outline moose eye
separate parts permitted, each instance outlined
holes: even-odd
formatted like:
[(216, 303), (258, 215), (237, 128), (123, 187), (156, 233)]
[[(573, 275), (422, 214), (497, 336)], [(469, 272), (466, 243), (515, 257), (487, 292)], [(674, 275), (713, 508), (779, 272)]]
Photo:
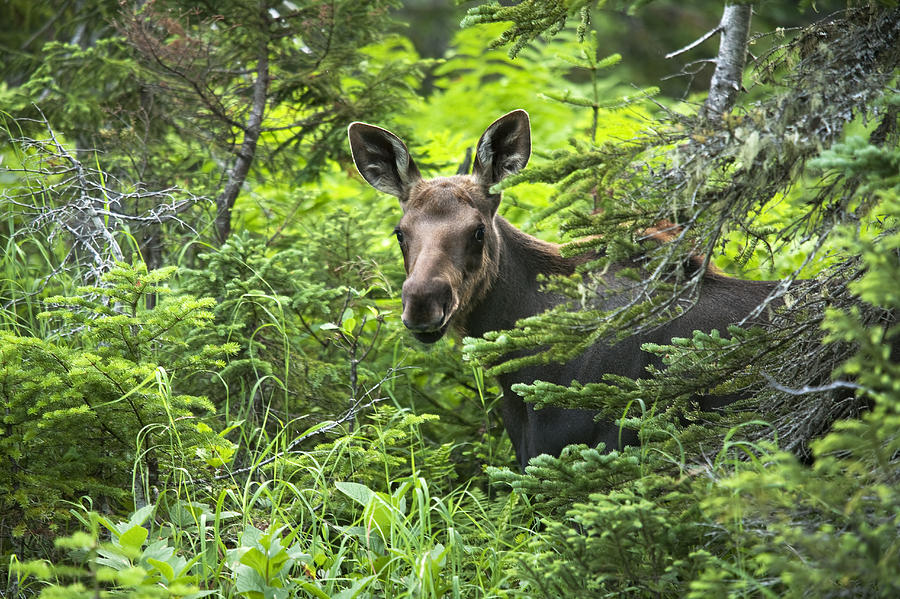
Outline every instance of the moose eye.
[(484, 241), (485, 227), (482, 225), (476, 228), (474, 235), (475, 240), (480, 243)]
[(404, 240), (404, 236), (402, 231), (398, 229), (394, 229), (394, 235), (396, 236), (398, 243), (402, 244)]

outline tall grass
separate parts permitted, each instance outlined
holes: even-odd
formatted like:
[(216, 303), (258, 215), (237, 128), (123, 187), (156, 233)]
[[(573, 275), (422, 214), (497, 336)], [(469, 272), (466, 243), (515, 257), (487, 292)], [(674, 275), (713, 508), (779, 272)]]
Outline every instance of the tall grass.
[[(65, 566), (42, 561), (11, 565), (19, 577), (20, 592), (41, 590), (62, 597), (89, 597), (98, 589), (110, 589), (127, 596), (198, 596), (211, 591), (223, 597), (482, 597), (505, 596), (512, 585), (511, 569), (533, 533), (527, 526), (527, 508), (514, 493), (497, 502), (467, 483), (439, 490), (415, 470), (400, 468), (407, 475), (398, 477), (386, 439), (405, 436), (414, 450), (409, 462), (429, 460), (414, 448), (424, 444), (418, 419), (409, 420), (409, 414), (388, 408), (391, 417), (311, 451), (286, 453), (290, 438), (280, 432), (261, 441), (248, 461), (263, 465), (247, 475), (199, 478), (202, 474), (183, 470), (160, 489), (153, 504), (120, 521), (93, 511), (90, 503), (71, 508), (86, 530), (56, 542), (60, 549), (75, 550), (73, 564)], [(337, 477), (355, 443), (372, 443), (370, 458), (383, 463), (359, 465), (367, 471), (368, 485)], [(187, 454), (173, 428), (166, 451)]]

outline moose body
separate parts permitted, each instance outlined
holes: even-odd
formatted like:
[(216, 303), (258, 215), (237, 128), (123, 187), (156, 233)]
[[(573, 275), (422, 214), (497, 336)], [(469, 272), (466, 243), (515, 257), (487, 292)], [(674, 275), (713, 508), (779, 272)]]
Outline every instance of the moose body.
[[(478, 337), (489, 331), (513, 328), (518, 320), (542, 312), (562, 302), (565, 298), (542, 290), (538, 275), (568, 275), (574, 273), (580, 259), (561, 256), (559, 246), (527, 235), (497, 214), (501, 194), (489, 191), (493, 185), (524, 167), (531, 153), (529, 118), (519, 109), (498, 119), (483, 133), (476, 148), (473, 174), (423, 179), (403, 142), (387, 130), (362, 123), (352, 123), (348, 130), (353, 159), (361, 175), (375, 188), (399, 198), (403, 215), (395, 230), (402, 251), (407, 277), (402, 288), (402, 321), (415, 337), (426, 344), (436, 342), (452, 327), (462, 334)], [(647, 375), (647, 365), (660, 365), (659, 358), (640, 349), (643, 343), (667, 343), (674, 337), (689, 337), (693, 330), (722, 329), (745, 318), (772, 290), (775, 283), (738, 280), (710, 271), (705, 274), (700, 297), (689, 310), (662, 327), (612, 344), (599, 343), (568, 363), (535, 365), (497, 376), (503, 392), (501, 415), (523, 470), (531, 458), (542, 453), (558, 455), (567, 444), (581, 443), (615, 448), (638, 441), (635, 434), (607, 421), (596, 421), (594, 411), (551, 407), (536, 409), (511, 390), (514, 384), (541, 380), (563, 385), (598, 381), (607, 373), (639, 378)], [(698, 397), (702, 408), (711, 409), (735, 399), (728, 397)], [(611, 294), (600, 307), (609, 309), (625, 303), (628, 298)], [(615, 285), (615, 267), (602, 275), (609, 285)]]

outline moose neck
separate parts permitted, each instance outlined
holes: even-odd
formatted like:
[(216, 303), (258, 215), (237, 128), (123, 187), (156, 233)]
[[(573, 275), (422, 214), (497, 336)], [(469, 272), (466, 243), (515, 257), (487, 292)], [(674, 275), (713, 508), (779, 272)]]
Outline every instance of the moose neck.
[(578, 261), (561, 257), (558, 245), (542, 241), (519, 230), (500, 216), (495, 216), (495, 223), (499, 246), (498, 259), (499, 265), (498, 272), (489, 289), (478, 303), (473, 306), (462, 320), (460, 328), (466, 335), (480, 337), (487, 331), (513, 328), (517, 320), (539, 313), (558, 303), (558, 299), (540, 290), (541, 285), (537, 280), (538, 275), (567, 275), (573, 272)]

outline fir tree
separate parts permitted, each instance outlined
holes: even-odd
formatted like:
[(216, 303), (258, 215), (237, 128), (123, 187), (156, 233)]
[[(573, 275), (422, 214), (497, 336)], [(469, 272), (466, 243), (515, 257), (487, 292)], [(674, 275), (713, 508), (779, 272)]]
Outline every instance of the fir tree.
[(86, 495), (102, 511), (147, 504), (155, 490), (192, 459), (193, 450), (215, 440), (211, 428), (200, 421), (215, 411), (207, 398), (179, 392), (180, 383), (201, 371), (223, 367), (223, 358), (237, 349), (233, 344), (199, 347), (190, 352), (184, 340), (188, 331), (210, 325), (214, 300), (183, 296), (168, 298), (151, 311), (144, 307), (149, 296), (169, 293), (165, 283), (173, 274), (172, 268), (149, 272), (141, 262), (133, 266), (122, 263), (104, 276), (101, 287), (84, 287), (74, 296), (49, 298), (47, 303), (54, 307), (40, 316), (56, 322), (53, 335), (43, 338), (0, 332), (0, 400), (4, 414), (0, 477), (4, 533), (0, 540), (3, 554), (28, 555), (46, 542), (70, 519), (68, 504)]

